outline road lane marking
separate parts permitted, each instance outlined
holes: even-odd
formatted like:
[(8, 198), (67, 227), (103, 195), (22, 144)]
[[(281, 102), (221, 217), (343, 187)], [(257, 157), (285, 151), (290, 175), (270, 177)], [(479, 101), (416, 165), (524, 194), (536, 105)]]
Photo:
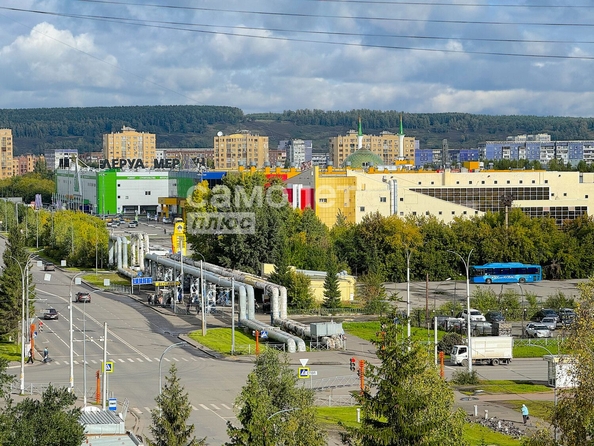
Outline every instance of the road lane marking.
[(126, 362), (121, 358), (118, 358), (118, 360), (122, 363)]
[(97, 364), (98, 362), (95, 360), (91, 359), (91, 361), (93, 364)]
[(193, 405), (191, 405), (192, 410), (197, 411), (198, 409)]
[(221, 404), (223, 407), (229, 410), (232, 410), (230, 407), (225, 404)]
[(144, 408), (146, 410), (144, 411), (151, 412), (151, 409), (150, 408), (145, 406)]
[(143, 413), (141, 410), (135, 407), (133, 409), (136, 413), (141, 414)]
[(170, 360), (168, 358), (164, 357), (163, 359), (168, 362), (170, 362)]
[(147, 357), (146, 359), (148, 362), (152, 362), (152, 360), (151, 359)]
[(177, 362), (179, 362), (179, 359), (176, 357), (172, 358)]
[(131, 358), (127, 358), (129, 362), (133, 362), (132, 363), (135, 361)]
[(137, 361), (142, 363), (144, 361), (142, 359), (138, 358), (136, 358)]
[(199, 404), (199, 407), (200, 405), (203, 409), (208, 410), (210, 411), (210, 407), (209, 409), (206, 405), (202, 404)]
[(80, 364), (79, 363), (79, 362), (75, 360), (72, 362), (76, 365)]
[(220, 408), (214, 404), (211, 403), (210, 405), (216, 410), (220, 410)]
[(183, 360), (187, 362), (189, 362), (189, 360), (184, 357), (182, 357), (182, 361)]

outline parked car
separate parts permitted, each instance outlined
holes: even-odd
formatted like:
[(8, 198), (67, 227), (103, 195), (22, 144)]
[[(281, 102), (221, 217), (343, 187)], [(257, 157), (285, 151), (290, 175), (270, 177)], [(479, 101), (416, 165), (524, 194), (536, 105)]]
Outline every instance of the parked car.
[[(478, 310), (470, 308), (470, 318), (471, 322), (474, 321), (484, 321), (486, 320), (484, 315)], [(466, 309), (457, 315), (458, 318), (465, 320), (467, 320), (468, 316), (467, 315), (467, 311)]]
[(575, 321), (576, 315), (575, 311), (573, 309), (569, 308), (561, 308), (558, 313), (560, 320), (560, 321), (563, 325), (567, 325), (571, 324)]
[(50, 262), (46, 262), (45, 264), (44, 262), (44, 271), (55, 271), (55, 266), (54, 264)]
[(91, 301), (91, 297), (90, 293), (86, 292), (78, 292), (76, 295), (76, 302), (85, 302), (90, 303)]
[(47, 308), (49, 309), (45, 310), (43, 317), (46, 320), (57, 320), (59, 317), (59, 315), (56, 309), (52, 308)]
[(138, 227), (138, 222), (136, 221), (131, 221), (128, 225), (129, 228), (134, 228)]
[(110, 228), (111, 227), (115, 228), (119, 227), (120, 223), (120, 222), (115, 220), (109, 223)]
[(171, 218), (165, 217), (164, 216), (162, 221), (164, 224), (168, 224), (172, 223), (172, 222)]
[(543, 318), (548, 317), (555, 317), (557, 321), (559, 321), (559, 317), (555, 310), (551, 309), (544, 309), (540, 310), (532, 316), (531, 321), (538, 322), (540, 322)]
[(504, 322), (505, 318), (501, 312), (497, 311), (490, 311), (485, 314), (485, 320), (492, 323), (499, 322)]
[(553, 331), (556, 329), (557, 325), (557, 319), (554, 317), (544, 317), (540, 322), (540, 324), (544, 325)]
[(540, 324), (534, 323), (530, 323), (525, 327), (525, 332), (528, 337), (541, 338), (547, 338), (552, 337), (552, 332), (547, 326)]

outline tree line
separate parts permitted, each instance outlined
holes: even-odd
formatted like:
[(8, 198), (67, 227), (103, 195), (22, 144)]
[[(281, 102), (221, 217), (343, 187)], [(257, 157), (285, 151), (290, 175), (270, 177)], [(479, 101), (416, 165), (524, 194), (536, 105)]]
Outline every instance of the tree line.
[(440, 148), (443, 139), (448, 139), (452, 148), (476, 148), (480, 142), (488, 140), (504, 140), (509, 135), (547, 133), (555, 140), (581, 140), (594, 139), (594, 118), (476, 115), (464, 113), (411, 113), (362, 109), (346, 111), (302, 110), (288, 110), (281, 113), (261, 113), (245, 114), (239, 108), (222, 106), (147, 106), (23, 109), (0, 109), (0, 128), (12, 128), (16, 153), (40, 153), (47, 149), (64, 148), (75, 148), (82, 152), (101, 150), (103, 134), (120, 131), (123, 125), (156, 134), (158, 147), (211, 147), (216, 131), (233, 132), (242, 128), (259, 132), (270, 137), (272, 148), (280, 139), (301, 138), (316, 140), (323, 149), (329, 133), (344, 134), (348, 129), (357, 129), (357, 121), (361, 116), (364, 132), (377, 134), (382, 131), (398, 132), (402, 115), (405, 133), (419, 140), (422, 148)]

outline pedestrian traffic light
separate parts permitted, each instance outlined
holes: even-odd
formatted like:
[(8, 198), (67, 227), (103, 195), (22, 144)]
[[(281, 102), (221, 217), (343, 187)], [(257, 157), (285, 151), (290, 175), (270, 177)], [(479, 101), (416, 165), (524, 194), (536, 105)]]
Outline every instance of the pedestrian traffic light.
[(360, 379), (361, 374), (361, 370), (359, 368), (357, 371), (357, 375)]
[(351, 357), (350, 360), (350, 371), (355, 371), (356, 367), (356, 359), (353, 357)]

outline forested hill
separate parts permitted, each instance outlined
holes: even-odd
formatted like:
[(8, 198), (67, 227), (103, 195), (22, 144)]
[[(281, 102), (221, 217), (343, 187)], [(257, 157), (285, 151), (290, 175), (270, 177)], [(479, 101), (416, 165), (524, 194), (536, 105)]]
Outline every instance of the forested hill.
[[(270, 137), (270, 148), (275, 148), (279, 140), (294, 138), (312, 139), (316, 149), (326, 150), (328, 137), (344, 134), (351, 129), (356, 129), (358, 117), (362, 119), (364, 134), (378, 134), (382, 131), (398, 132), (400, 112), (365, 110), (337, 111), (303, 110), (268, 113), (245, 114), (239, 108), (220, 106), (132, 106), (124, 107), (57, 108), (0, 110), (0, 127), (13, 129), (15, 153), (41, 153), (47, 148), (77, 148), (80, 152), (101, 151), (103, 134), (120, 131), (123, 125), (137, 130), (157, 134), (157, 147), (212, 147), (214, 137), (219, 130), (227, 134), (244, 128)], [(405, 135), (417, 138), (422, 148), (440, 148), (443, 139), (447, 139), (450, 148), (472, 148), (487, 140), (503, 140), (509, 135), (548, 133), (556, 140), (594, 139), (594, 118), (539, 117), (531, 116), (497, 116), (454, 113), (402, 113)]]

